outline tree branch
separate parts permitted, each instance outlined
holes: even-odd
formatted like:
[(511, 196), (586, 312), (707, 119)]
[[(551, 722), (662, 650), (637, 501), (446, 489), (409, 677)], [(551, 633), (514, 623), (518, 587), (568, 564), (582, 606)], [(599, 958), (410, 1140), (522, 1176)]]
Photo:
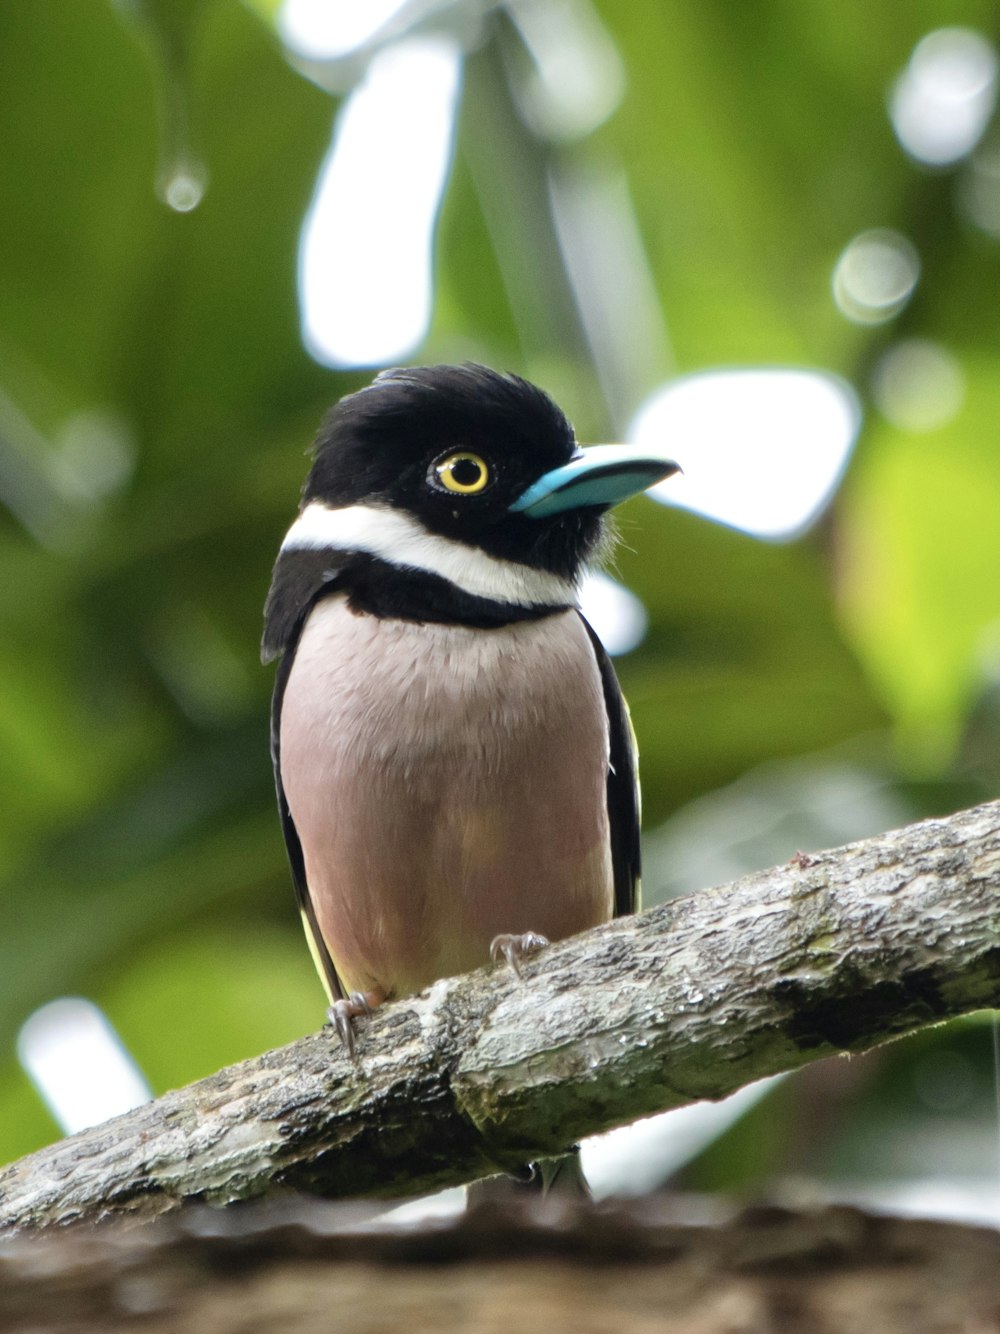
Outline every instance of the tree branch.
[(10, 1230), (113, 1217), (150, 1217), (192, 1200), (226, 1203), (291, 1189), (332, 1196), (402, 1196), (455, 1184), (561, 1151), (581, 1137), (695, 1100), (721, 1098), (747, 1082), (838, 1052), (857, 1052), (947, 1018), (1000, 1004), (1000, 802), (809, 857), (625, 919), (551, 947), (525, 967), (522, 981), (502, 967), (440, 982), (419, 997), (385, 1007), (362, 1027), (353, 1065), (327, 1030), (231, 1068), (25, 1158), (0, 1173), (0, 1227)]

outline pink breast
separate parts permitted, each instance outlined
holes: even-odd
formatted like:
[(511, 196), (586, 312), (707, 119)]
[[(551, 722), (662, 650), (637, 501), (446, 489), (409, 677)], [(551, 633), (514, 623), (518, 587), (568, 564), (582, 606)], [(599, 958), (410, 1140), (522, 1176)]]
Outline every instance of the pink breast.
[(284, 699), (281, 726), (282, 780), (305, 855), (307, 878), (323, 937), (347, 990), (379, 988), (389, 995), (408, 994), (436, 979), (486, 963), (490, 941), (499, 933), (533, 931), (558, 940), (610, 917), (613, 899), (606, 802), (607, 726), (599, 675), (587, 634), (573, 612), (490, 631), (357, 617), (340, 598), (323, 601), (311, 615), (299, 645)]

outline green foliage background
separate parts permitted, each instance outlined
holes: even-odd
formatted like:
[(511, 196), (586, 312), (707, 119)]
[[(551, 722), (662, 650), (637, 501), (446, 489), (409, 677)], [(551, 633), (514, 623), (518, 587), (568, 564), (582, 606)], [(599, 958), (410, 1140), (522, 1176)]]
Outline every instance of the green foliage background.
[[(329, 138), (336, 100), (289, 65), (271, 26), (273, 6), (228, 0), (74, 0), (53, 6), (6, 0), (0, 14), (0, 1161), (42, 1144), (56, 1132), (14, 1061), (14, 1034), (34, 1007), (58, 995), (85, 993), (104, 1007), (159, 1092), (316, 1027), (322, 1000), (298, 932), (272, 799), (266, 740), (270, 675), (257, 664), (260, 610), (273, 554), (295, 506), (309, 441), (327, 404), (368, 378), (319, 368), (301, 348), (295, 286), (297, 236)], [(886, 117), (887, 90), (920, 37), (949, 22), (1000, 34), (1000, 5), (987, 0), (911, 0), (905, 5), (834, 0), (602, 0), (598, 9), (625, 62), (627, 92), (617, 113), (582, 143), (545, 144), (518, 120), (507, 82), (513, 29), (497, 9), (468, 57), (455, 161), (438, 231), (435, 320), (419, 361), (476, 357), (543, 382), (572, 414), (582, 439), (605, 439), (610, 428), (559, 261), (541, 179), (545, 168), (617, 161), (624, 169), (682, 373), (719, 365), (783, 363), (823, 366), (852, 379), (867, 409), (861, 441), (831, 513), (803, 539), (777, 546), (641, 499), (628, 506), (617, 572), (651, 611), (648, 640), (618, 665), (640, 737), (653, 895), (997, 793), (1000, 651), (999, 244), (972, 226), (958, 204), (970, 167), (925, 172), (901, 152)], [(831, 1098), (821, 1075), (790, 1083), (690, 1171), (691, 1183), (753, 1186), (775, 1174), (872, 1171), (872, 1141), (923, 1144), (962, 1125), (968, 1143), (989, 1095), (985, 1032), (969, 1028), (899, 1049), (852, 1078), (850, 1113), (808, 1135), (800, 1127)], [(962, 413), (933, 433), (904, 434), (878, 415), (867, 394), (876, 356), (902, 334), (939, 340), (959, 359), (967, 384)], [(892, 325), (850, 325), (830, 300), (831, 268), (850, 237), (871, 226), (898, 227), (920, 250), (923, 277), (915, 299)], [(209, 174), (204, 202), (190, 214), (171, 213), (154, 191), (163, 143), (181, 108)], [(921, 1070), (944, 1052), (964, 1061), (970, 1095), (957, 1107), (921, 1095)]]

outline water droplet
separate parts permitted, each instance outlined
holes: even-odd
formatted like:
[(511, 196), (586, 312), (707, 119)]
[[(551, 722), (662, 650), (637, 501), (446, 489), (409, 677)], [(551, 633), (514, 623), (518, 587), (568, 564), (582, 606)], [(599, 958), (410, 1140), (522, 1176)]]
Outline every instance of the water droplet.
[(161, 195), (170, 208), (177, 212), (184, 213), (190, 212), (197, 207), (203, 197), (205, 189), (204, 174), (187, 168), (181, 168), (172, 173), (161, 186)]
[(133, 24), (145, 47), (152, 64), (159, 107), (160, 137), (159, 167), (156, 180), (157, 195), (174, 211), (186, 213), (197, 207), (205, 192), (207, 176), (200, 163), (192, 125), (191, 84), (192, 50), (198, 34), (200, 17), (206, 6), (205, 0), (186, 0), (181, 4), (159, 0), (118, 0), (118, 7), (125, 20)]

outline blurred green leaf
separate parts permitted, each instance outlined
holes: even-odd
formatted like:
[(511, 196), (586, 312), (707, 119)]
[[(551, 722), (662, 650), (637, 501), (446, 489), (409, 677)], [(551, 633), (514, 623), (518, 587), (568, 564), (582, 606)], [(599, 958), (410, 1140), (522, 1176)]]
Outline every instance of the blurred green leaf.
[(923, 435), (905, 434), (880, 421), (869, 434), (865, 454), (853, 477), (844, 509), (841, 589), (848, 619), (861, 652), (902, 727), (909, 760), (933, 771), (951, 758), (969, 706), (990, 672), (995, 673), (1000, 647), (1000, 456), (994, 439), (1000, 406), (1000, 386), (995, 369), (971, 351), (962, 362), (969, 397), (960, 415), (946, 426)]
[(623, 660), (619, 669), (640, 742), (646, 824), (652, 824), (687, 799), (720, 786), (763, 759), (809, 752), (881, 725), (885, 719), (860, 668), (841, 638), (830, 602), (827, 575), (821, 555), (809, 546), (767, 544), (682, 512), (661, 509), (644, 500), (633, 503), (622, 514), (623, 541), (614, 567), (641, 596), (652, 614), (652, 631), (640, 650)]
[(110, 1018), (157, 1095), (174, 1086), (205, 1077), (226, 1064), (284, 1044), (323, 1026), (326, 998), (298, 931), (254, 923), (223, 923), (216, 919), (186, 934), (170, 935), (141, 953), (107, 985), (96, 992), (96, 998)]

